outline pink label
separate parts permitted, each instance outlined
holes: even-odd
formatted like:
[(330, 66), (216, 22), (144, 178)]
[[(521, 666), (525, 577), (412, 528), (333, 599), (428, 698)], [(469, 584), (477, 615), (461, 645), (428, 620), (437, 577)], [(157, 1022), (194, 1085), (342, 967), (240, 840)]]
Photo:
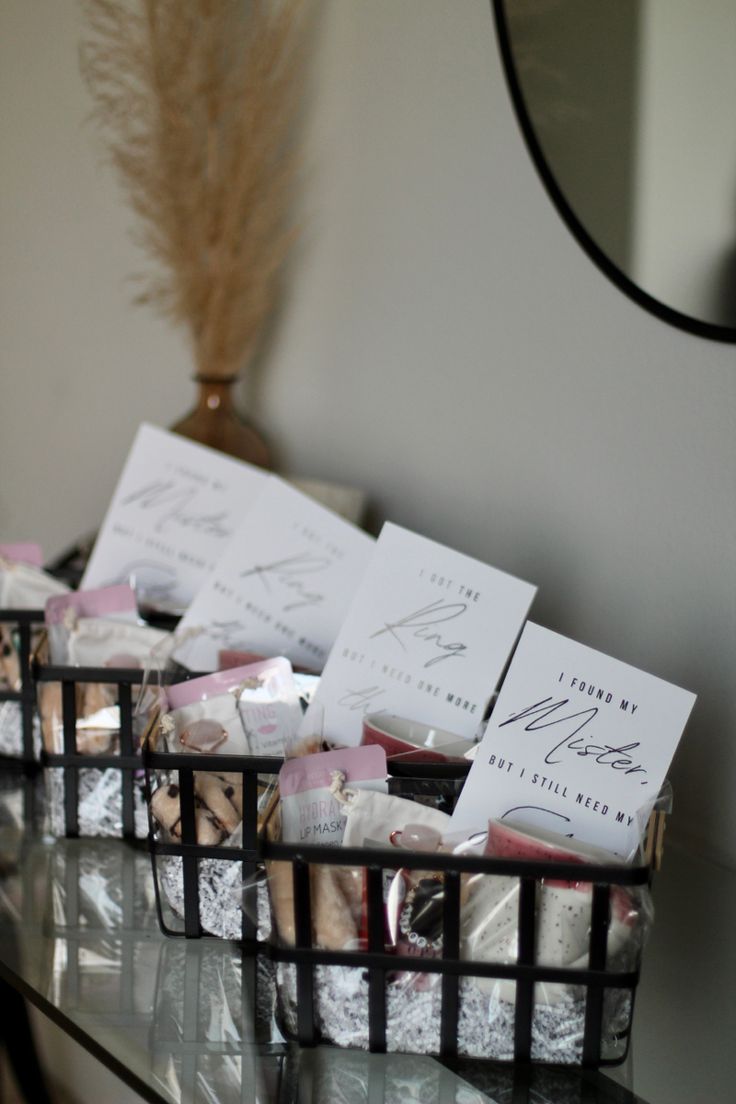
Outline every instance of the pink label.
[(235, 690), (244, 680), (274, 674), (291, 680), (292, 670), (290, 662), (281, 656), (256, 663), (215, 673), (167, 687), (166, 691), (169, 708), (174, 709), (222, 695)]
[(21, 542), (19, 543), (0, 543), (0, 555), (11, 562), (26, 564), (41, 569), (43, 566), (43, 554), (40, 544), (29, 542)]
[(137, 606), (135, 592), (127, 583), (99, 589), (74, 592), (49, 598), (46, 604), (45, 619), (47, 625), (62, 623), (66, 609), (72, 608), (79, 617), (103, 617), (124, 612), (132, 612), (137, 615)]
[(331, 772), (338, 770), (345, 774), (347, 784), (374, 779), (384, 780), (387, 773), (386, 752), (378, 745), (364, 745), (357, 747), (340, 749), (292, 759), (287, 761), (279, 772), (279, 783), (281, 796), (285, 797), (316, 788), (330, 787), (331, 779)]

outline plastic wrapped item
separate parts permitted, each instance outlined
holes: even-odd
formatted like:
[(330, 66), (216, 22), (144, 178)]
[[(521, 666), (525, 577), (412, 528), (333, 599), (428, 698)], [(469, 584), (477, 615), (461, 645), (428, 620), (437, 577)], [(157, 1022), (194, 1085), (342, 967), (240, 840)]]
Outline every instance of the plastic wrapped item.
[[(628, 867), (606, 854), (512, 830), (506, 824), (462, 841), (443, 834), (442, 814), (426, 815), (425, 807), (378, 794), (356, 793), (354, 830), (349, 812), (342, 849), (267, 844), (269, 887), (274, 918), (280, 1022), (284, 1032), (305, 1042), (316, 1036), (339, 1046), (427, 1054), (447, 1053), (505, 1061), (524, 1060), (565, 1065), (598, 1065), (619, 1062), (625, 1057), (640, 955), (652, 918), (647, 866)], [(271, 840), (280, 838), (278, 816), (269, 822)], [(325, 876), (315, 880), (314, 870), (331, 870), (333, 889)], [(312, 1024), (305, 1028), (305, 1000), (313, 1011)], [(396, 970), (386, 969), (385, 953), (395, 956)], [(330, 961), (336, 951), (344, 954), (344, 964)], [(399, 850), (386, 849), (386, 836)], [(360, 842), (376, 849), (357, 850)]]
[[(141, 671), (135, 682), (142, 682), (144, 669), (163, 669), (167, 664), (173, 638), (171, 634), (138, 622), (135, 594), (131, 587), (116, 586), (88, 592), (82, 591), (51, 599), (46, 606), (47, 642), (36, 655), (40, 666), (118, 671)], [(76, 739), (75, 751), (83, 755), (95, 755), (117, 750), (121, 723), (118, 684), (97, 678), (85, 681), (69, 674), (73, 683)], [(38, 697), (44, 748), (48, 753), (60, 753), (65, 749), (63, 683), (41, 678)], [(140, 715), (144, 712), (136, 692), (133, 699), (134, 710)]]
[(148, 826), (143, 772), (138, 750), (150, 710), (158, 703), (158, 692), (145, 681), (146, 670), (166, 670), (172, 641), (171, 634), (137, 622), (133, 590), (124, 586), (71, 594), (48, 601), (46, 613), (49, 634), (36, 651), (35, 664), (48, 800), (49, 828), (54, 835), (146, 837)]
[(274, 795), (274, 775), (283, 762), (284, 753), (293, 743), (302, 715), (299, 690), (288, 661), (279, 657), (165, 687), (165, 711), (153, 724), (146, 741), (146, 763), (158, 765), (149, 772), (151, 825), (155, 840), (164, 847), (189, 842), (223, 853), (195, 859), (196, 871), (176, 854), (159, 854), (156, 865), (157, 883), (171, 914), (162, 917), (162, 928), (170, 933), (180, 930), (182, 920), (193, 935), (203, 931), (225, 938), (241, 939), (250, 927), (242, 907), (243, 887), (255, 871), (255, 840)]
[(293, 742), (302, 716), (299, 691), (289, 661), (281, 656), (169, 686), (166, 693), (168, 710), (160, 722), (170, 751), (190, 750), (195, 752), (248, 755), (283, 755)]

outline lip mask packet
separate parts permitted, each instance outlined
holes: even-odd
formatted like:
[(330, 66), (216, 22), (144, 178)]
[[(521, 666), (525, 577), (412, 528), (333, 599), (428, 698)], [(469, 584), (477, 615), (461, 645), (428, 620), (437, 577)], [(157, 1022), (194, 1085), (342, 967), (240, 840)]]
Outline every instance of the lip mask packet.
[(251, 754), (267, 756), (283, 756), (294, 743), (302, 717), (299, 689), (295, 681), (290, 662), (282, 657), (258, 665), (260, 671), (242, 680), (237, 692), (237, 705)]
[(385, 751), (377, 745), (333, 750), (288, 760), (281, 769), (279, 776), (281, 803), (282, 841), (291, 843), (302, 842), (338, 846), (342, 844), (346, 821), (346, 807), (336, 795), (346, 785), (352, 790), (373, 790), (387, 794), (387, 768)]

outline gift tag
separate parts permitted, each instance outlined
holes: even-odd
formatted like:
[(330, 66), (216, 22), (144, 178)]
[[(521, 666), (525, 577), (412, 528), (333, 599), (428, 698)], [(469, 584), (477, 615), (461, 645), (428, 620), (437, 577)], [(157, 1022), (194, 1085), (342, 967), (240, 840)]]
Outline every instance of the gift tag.
[(126, 582), (134, 586), (141, 604), (182, 613), (212, 570), (247, 508), (253, 503), (268, 477), (262, 470), (146, 423), (140, 426), (116, 488), (80, 586), (84, 589)]
[(626, 858), (635, 847), (661, 786), (695, 700), (695, 695), (530, 622), (524, 630), (453, 816), (453, 827), (483, 827), (493, 818), (551, 831), (601, 847)]
[(360, 744), (364, 716), (381, 712), (391, 713), (471, 739), (474, 735), (522, 625), (536, 590), (529, 584), (414, 533), (387, 523), (383, 528), (373, 556), (333, 648), (318, 689), (302, 725), (302, 734), (319, 733), (329, 740), (350, 745)]
[(270, 478), (255, 504), (250, 508), (211, 576), (199, 592), (178, 629), (183, 641), (175, 657), (193, 671), (215, 668), (222, 649), (244, 649), (268, 656), (281, 655), (302, 666), (321, 670), (375, 546), (374, 539), (274, 476)]

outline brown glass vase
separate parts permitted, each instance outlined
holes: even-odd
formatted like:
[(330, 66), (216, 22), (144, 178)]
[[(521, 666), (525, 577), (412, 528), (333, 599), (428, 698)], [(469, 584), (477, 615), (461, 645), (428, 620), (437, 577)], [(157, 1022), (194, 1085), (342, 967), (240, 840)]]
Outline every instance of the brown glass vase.
[(263, 468), (271, 469), (274, 465), (270, 448), (258, 430), (240, 416), (233, 403), (232, 388), (236, 380), (197, 376), (193, 378), (199, 389), (196, 405), (188, 415), (171, 427), (172, 431), (197, 442)]

